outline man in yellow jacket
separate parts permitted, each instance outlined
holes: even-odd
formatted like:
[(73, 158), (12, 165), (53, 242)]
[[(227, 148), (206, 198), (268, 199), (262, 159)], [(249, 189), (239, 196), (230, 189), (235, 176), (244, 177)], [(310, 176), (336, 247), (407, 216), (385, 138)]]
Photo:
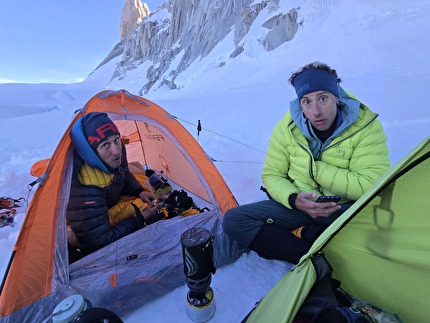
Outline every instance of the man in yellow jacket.
[[(274, 128), (266, 154), (262, 177), (270, 199), (234, 208), (225, 213), (223, 224), (224, 230), (230, 237), (266, 258), (284, 260), (296, 264), (308, 250), (317, 237), (341, 214), (372, 186), (390, 166), (385, 132), (375, 113), (339, 86), (340, 80), (336, 71), (326, 64), (315, 62), (307, 65), (291, 75), (289, 80), (298, 97), (290, 103), (290, 109)], [(319, 196), (338, 196), (339, 201), (317, 202)]]

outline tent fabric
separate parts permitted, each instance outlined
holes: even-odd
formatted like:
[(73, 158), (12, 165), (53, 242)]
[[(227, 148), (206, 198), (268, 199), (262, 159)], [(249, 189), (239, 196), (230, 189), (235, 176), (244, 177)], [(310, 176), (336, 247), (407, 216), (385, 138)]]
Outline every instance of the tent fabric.
[(292, 271), (288, 273), (269, 291), (249, 317), (247, 322), (292, 322), (316, 278), (311, 259), (317, 252), (322, 251), (333, 268), (333, 277), (341, 281), (342, 288), (355, 297), (371, 303), (385, 311), (397, 314), (403, 322), (425, 322), (428, 317), (427, 307), (430, 294), (430, 215), (430, 137), (428, 137), (392, 168), (346, 212), (333, 223), (317, 240)]
[[(72, 294), (80, 294), (95, 306), (105, 308), (121, 316), (130, 312), (147, 302), (185, 283), (180, 236), (187, 229), (195, 227), (205, 227), (214, 238), (214, 260), (217, 267), (230, 263), (239, 257), (242, 250), (223, 233), (221, 223), (224, 212), (238, 203), (214, 165), (196, 141), (174, 117), (157, 105), (145, 99), (122, 91), (103, 91), (93, 97), (75, 117), (65, 132), (51, 158), (40, 163), (31, 172), (38, 173), (44, 170), (43, 178), (30, 203), (1, 286), (0, 303), (0, 318), (2, 322), (18, 322), (41, 321), (51, 314), (57, 304)], [(128, 162), (135, 162), (162, 173), (173, 188), (186, 190), (199, 208), (206, 207), (210, 210), (196, 215), (160, 221), (131, 234), (69, 265), (68, 260), (66, 225), (66, 211), (71, 184), (73, 150), (70, 137), (70, 129), (80, 116), (95, 111), (106, 112), (119, 128), (127, 150)]]
[[(250, 315), (246, 322), (254, 323), (265, 322), (288, 322), (290, 318), (290, 313), (296, 313), (305, 299), (317, 277), (314, 267), (311, 261), (306, 261), (299, 264), (281, 278), (279, 282), (270, 290), (270, 296), (269, 294), (261, 300), (256, 309)], [(294, 302), (286, 301), (287, 300), (295, 300)], [(272, 300), (278, 300), (275, 302)]]

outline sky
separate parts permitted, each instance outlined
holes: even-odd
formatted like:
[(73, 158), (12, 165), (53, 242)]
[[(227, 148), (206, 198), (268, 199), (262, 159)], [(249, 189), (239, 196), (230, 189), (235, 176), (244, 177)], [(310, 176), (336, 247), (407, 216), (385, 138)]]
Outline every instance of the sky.
[[(258, 45), (257, 36), (250, 35), (245, 39), (245, 52), (220, 67), (219, 62), (230, 53), (229, 36), (208, 56), (191, 65), (177, 81), (183, 88), (171, 91), (163, 87), (145, 96), (176, 116), (197, 140), (195, 128), (189, 124), (201, 119), (204, 130), (199, 137), (199, 142), (208, 155), (216, 160), (215, 164), (240, 204), (265, 199), (264, 194), (260, 191), (262, 162), (271, 131), (276, 123), (285, 113), (294, 95), (286, 80), (291, 72), (310, 61), (321, 60), (335, 67), (342, 78), (344, 87), (355, 94), (373, 110), (377, 112), (387, 134), (391, 160), (393, 164), (401, 159), (429, 134), (430, 122), (422, 94), (428, 92), (427, 88), (430, 83), (429, 34), (426, 30), (430, 16), (430, 4), (426, 1), (345, 1), (334, 5), (329, 0), (320, 6), (311, 0), (303, 2), (301, 16), (304, 22), (293, 40), (268, 53)], [(0, 84), (0, 144), (0, 196), (23, 197), (31, 199), (33, 192), (28, 192), (27, 184), (35, 179), (28, 174), (32, 164), (51, 155), (71, 120), (73, 112), (106, 86), (117, 61), (111, 61), (81, 83), (56, 85)], [(288, 263), (265, 260), (252, 253), (242, 255), (234, 264), (217, 269), (211, 285), (215, 292), (216, 312), (210, 322), (230, 323), (239, 322), (291, 267)], [(191, 322), (186, 313), (185, 296), (188, 288), (184, 285), (143, 306), (124, 319), (125, 323), (156, 322)], [(15, 227), (0, 228), (0, 277), (7, 264), (8, 257), (13, 247), (24, 217), (24, 208), (18, 208)], [(107, 88), (125, 88), (136, 94), (141, 84), (136, 84), (135, 74), (145, 74), (137, 69)], [(17, 66), (32, 57), (29, 52), (16, 61)], [(120, 28), (115, 26), (115, 35), (107, 41), (114, 44)], [(258, 36), (262, 30), (254, 30)], [(94, 57), (94, 65), (100, 63)]]
[[(52, 1), (48, 0), (5, 1), (0, 12), (0, 37), (1, 41), (0, 62), (0, 82), (43, 83), (70, 83), (82, 81), (96, 68), (120, 39), (120, 20), (125, 0), (113, 0), (107, 1), (95, 0)], [(158, 6), (164, 2), (163, 0), (148, 0), (146, 2), (151, 12), (155, 11)]]

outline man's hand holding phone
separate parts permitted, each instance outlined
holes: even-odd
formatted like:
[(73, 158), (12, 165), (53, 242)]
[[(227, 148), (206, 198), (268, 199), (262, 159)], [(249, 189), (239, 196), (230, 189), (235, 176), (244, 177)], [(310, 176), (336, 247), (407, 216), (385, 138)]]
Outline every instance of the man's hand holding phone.
[(340, 201), (341, 200), (341, 196), (335, 195), (333, 196), (319, 196), (316, 201), (316, 202), (320, 203), (325, 202), (336, 202), (336, 203)]
[(322, 217), (328, 217), (335, 212), (339, 210), (342, 207), (336, 203), (341, 200), (340, 196), (331, 197), (327, 196), (321, 196), (317, 198), (317, 194), (308, 192), (302, 192), (297, 195), (295, 203), (296, 208), (306, 213), (313, 218)]

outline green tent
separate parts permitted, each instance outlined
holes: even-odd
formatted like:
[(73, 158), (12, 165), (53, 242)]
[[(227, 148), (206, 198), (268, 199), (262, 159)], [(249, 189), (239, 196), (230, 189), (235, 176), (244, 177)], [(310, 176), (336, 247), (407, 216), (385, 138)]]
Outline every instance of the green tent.
[(429, 300), (430, 296), (430, 137), (428, 137), (384, 175), (378, 182), (320, 236), (311, 249), (290, 272), (285, 275), (265, 296), (248, 318), (246, 322), (291, 322), (317, 279), (317, 274), (311, 258), (321, 250), (333, 268), (333, 278), (340, 280), (342, 289), (355, 297), (371, 303), (387, 312), (395, 313), (404, 322), (426, 322), (430, 316)]

